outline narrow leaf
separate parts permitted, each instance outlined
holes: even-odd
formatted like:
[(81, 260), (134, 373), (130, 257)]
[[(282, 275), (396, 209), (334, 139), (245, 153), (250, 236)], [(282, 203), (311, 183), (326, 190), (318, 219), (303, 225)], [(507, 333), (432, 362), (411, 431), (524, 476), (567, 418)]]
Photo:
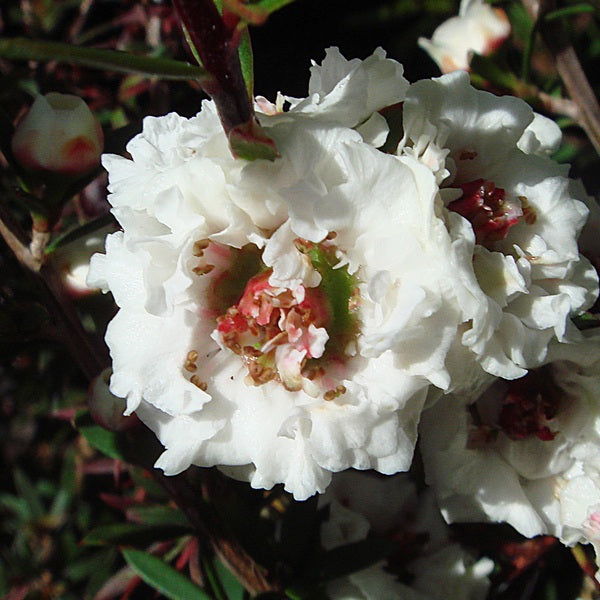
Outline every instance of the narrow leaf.
[(89, 443), (94, 448), (109, 457), (117, 460), (126, 461), (124, 453), (123, 445), (120, 440), (118, 434), (107, 430), (96, 424), (92, 419), (89, 413), (83, 411), (75, 420), (75, 427), (79, 432)]
[(245, 589), (242, 585), (227, 567), (218, 559), (214, 558), (215, 569), (219, 576), (222, 585), (226, 592), (227, 592), (228, 600), (244, 600)]
[(159, 505), (153, 506), (138, 506), (127, 510), (127, 517), (133, 521), (137, 521), (146, 524), (169, 526), (190, 527), (189, 522), (183, 512), (175, 508), (169, 506)]
[(253, 53), (250, 35), (247, 27), (245, 27), (241, 35), (238, 50), (239, 57), (242, 73), (248, 94), (248, 96), (252, 99), (254, 95), (254, 80)]
[(510, 90), (516, 89), (519, 85), (519, 81), (514, 74), (500, 67), (490, 58), (475, 53), (472, 57), (470, 65), (472, 72), (482, 77), (494, 85)]
[(206, 79), (207, 75), (203, 68), (172, 59), (137, 55), (121, 51), (83, 47), (79, 47), (64, 43), (33, 40), (25, 38), (0, 38), (0, 56), (7, 59), (16, 60), (29, 60), (70, 62), (88, 67), (122, 72), (143, 74), (143, 75), (175, 80)]
[(45, 510), (42, 501), (38, 492), (32, 483), (22, 470), (15, 468), (14, 477), (15, 486), (20, 496), (25, 499), (30, 509), (33, 518), (40, 518), (44, 516), (46, 511)]
[(550, 21), (568, 17), (584, 13), (593, 13), (596, 9), (592, 6), (588, 4), (580, 4), (559, 9), (547, 13), (542, 17), (546, 21)]
[(209, 596), (200, 588), (191, 582), (188, 578), (160, 559), (144, 552), (130, 549), (125, 549), (123, 553), (124, 558), (136, 573), (149, 585), (171, 600), (210, 600)]
[(94, 529), (83, 538), (83, 543), (87, 545), (101, 545), (118, 544), (144, 546), (160, 540), (169, 540), (190, 533), (191, 529), (189, 526), (173, 525), (162, 525), (127, 523), (113, 523), (108, 525), (98, 527)]

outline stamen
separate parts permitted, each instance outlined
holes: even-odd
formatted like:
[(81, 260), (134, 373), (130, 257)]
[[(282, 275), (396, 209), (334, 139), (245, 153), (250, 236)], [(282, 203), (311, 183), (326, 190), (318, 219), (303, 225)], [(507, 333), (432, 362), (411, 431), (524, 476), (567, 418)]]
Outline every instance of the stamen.
[(510, 228), (517, 223), (524, 214), (519, 199), (510, 200), (506, 198), (506, 193), (504, 189), (496, 187), (492, 181), (487, 181), (479, 179), (460, 186), (463, 192), (462, 196), (448, 205), (447, 209), (456, 212), (471, 222), (478, 244), (485, 246), (505, 238)]
[(208, 387), (206, 382), (202, 381), (198, 375), (194, 375), (190, 378), (190, 382), (203, 391), (206, 391)]
[(214, 265), (210, 264), (205, 264), (207, 265), (200, 265), (196, 267), (195, 267), (191, 270), (197, 275), (202, 276), (200, 275), (205, 275), (209, 273), (215, 268)]
[(197, 257), (199, 257), (203, 256), (204, 252), (203, 251), (208, 247), (210, 243), (208, 239), (202, 239), (204, 240), (199, 240), (194, 243), (193, 248), (193, 255)]

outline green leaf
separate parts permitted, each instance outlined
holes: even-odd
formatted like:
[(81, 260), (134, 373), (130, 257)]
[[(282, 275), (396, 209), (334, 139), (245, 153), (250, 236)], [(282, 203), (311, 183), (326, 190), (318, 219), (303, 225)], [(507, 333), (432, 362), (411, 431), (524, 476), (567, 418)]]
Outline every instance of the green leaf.
[(111, 458), (127, 462), (124, 452), (123, 444), (118, 434), (107, 430), (96, 424), (88, 412), (82, 412), (75, 418), (75, 427), (79, 432), (89, 443), (94, 448)]
[(207, 73), (203, 68), (172, 59), (137, 55), (121, 51), (74, 46), (70, 44), (33, 40), (25, 38), (0, 38), (0, 57), (12, 60), (30, 60), (70, 62), (88, 67), (106, 70), (141, 74), (165, 79), (178, 80), (201, 79), (207, 78)]
[(214, 557), (214, 566), (223, 587), (227, 594), (228, 600), (243, 600), (245, 592), (245, 589), (242, 585), (227, 567), (218, 559)]
[(490, 58), (475, 53), (472, 57), (470, 65), (472, 72), (484, 78), (484, 79), (498, 87), (501, 87), (509, 90), (513, 90), (519, 87), (519, 81), (513, 73), (500, 67)]
[(159, 558), (141, 551), (129, 549), (123, 551), (123, 556), (127, 562), (142, 580), (171, 600), (210, 600), (209, 596), (200, 588), (193, 583), (189, 579)]
[(101, 526), (94, 529), (84, 537), (83, 544), (96, 546), (115, 544), (144, 546), (160, 540), (167, 540), (179, 537), (192, 532), (189, 526), (174, 525), (123, 523), (112, 523), (112, 524)]
[(14, 477), (15, 486), (19, 495), (26, 500), (28, 506), (31, 512), (32, 517), (38, 519), (44, 516), (46, 512), (38, 491), (23, 471), (15, 468)]
[(114, 224), (116, 231), (117, 227), (116, 222), (114, 217), (111, 213), (107, 213), (91, 220), (84, 224), (68, 231), (54, 240), (46, 247), (45, 254), (50, 254), (59, 248), (64, 246), (80, 238), (88, 235), (109, 225)]
[(254, 97), (254, 80), (253, 53), (250, 36), (247, 26), (243, 31), (241, 35), (238, 51), (242, 73), (248, 94), (251, 99)]
[(588, 4), (580, 4), (555, 10), (547, 13), (543, 16), (543, 20), (550, 21), (585, 13), (593, 13), (596, 9), (592, 6)]
[(127, 514), (130, 519), (146, 524), (169, 526), (190, 527), (189, 521), (183, 512), (173, 507), (161, 505), (156, 505), (152, 506), (139, 506), (128, 509)]

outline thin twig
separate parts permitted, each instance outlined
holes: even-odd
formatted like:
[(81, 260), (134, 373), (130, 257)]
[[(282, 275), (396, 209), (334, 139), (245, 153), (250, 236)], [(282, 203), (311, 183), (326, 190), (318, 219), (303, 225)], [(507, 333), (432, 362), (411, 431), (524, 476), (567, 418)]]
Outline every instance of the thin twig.
[(11, 214), (2, 202), (0, 202), (0, 234), (19, 262), (28, 269), (37, 272), (41, 265), (33, 256), (30, 250), (27, 238), (18, 224), (13, 218)]
[(540, 20), (539, 29), (543, 40), (552, 55), (557, 70), (569, 95), (579, 109), (577, 120), (588, 136), (595, 148), (600, 154), (600, 106), (578, 59), (573, 47), (570, 43), (559, 19), (547, 21), (543, 20), (544, 15), (555, 9), (555, 0), (522, 0), (525, 7), (535, 21)]
[(44, 298), (44, 303), (52, 316), (61, 342), (65, 345), (83, 373), (90, 381), (110, 364), (106, 346), (102, 343), (95, 343), (84, 329), (71, 299), (67, 294), (60, 276), (52, 264), (45, 264), (43, 252), (49, 237), (48, 232), (33, 232), (32, 241), (28, 242), (27, 236), (1, 201), (0, 203), (0, 233), (19, 262), (31, 274), (34, 281)]

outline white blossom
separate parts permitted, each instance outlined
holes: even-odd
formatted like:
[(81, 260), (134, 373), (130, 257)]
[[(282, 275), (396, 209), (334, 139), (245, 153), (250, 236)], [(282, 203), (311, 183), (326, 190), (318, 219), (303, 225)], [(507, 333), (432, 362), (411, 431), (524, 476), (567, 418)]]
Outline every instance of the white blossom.
[[(113, 360), (112, 391), (153, 430), (166, 448), (156, 465), (173, 475), (193, 464), (219, 467), (259, 489), (281, 483), (300, 500), (326, 488), (333, 473), (351, 467), (391, 473), (408, 469), (411, 463), (418, 421), (430, 383), (444, 389), (451, 385), (445, 357), (456, 336), (462, 312), (448, 296), (453, 284), (449, 234), (435, 213), (439, 206), (434, 174), (414, 158), (388, 156), (374, 149), (353, 127), (393, 98), (376, 88), (386, 73), (400, 71), (379, 53), (363, 63), (344, 62), (331, 51), (323, 67), (314, 71), (311, 100), (284, 113), (267, 110), (259, 117), (282, 155), (276, 162), (257, 160), (251, 163), (231, 158), (212, 103), (205, 102), (201, 114), (189, 120), (174, 114), (144, 120), (144, 130), (126, 147), (132, 158), (105, 157), (112, 208), (124, 231), (108, 237), (105, 255), (94, 256), (89, 283), (111, 291), (120, 310), (109, 326), (106, 338)], [(360, 89), (362, 95), (355, 109), (357, 118), (332, 119), (328, 110)], [(342, 82), (334, 83), (335, 67), (341, 69)], [(364, 100), (363, 82), (374, 93)]]
[(509, 379), (524, 375), (527, 368), (541, 363), (551, 339), (565, 341), (579, 338), (569, 319), (592, 305), (598, 293), (597, 275), (587, 260), (580, 255), (577, 240), (588, 213), (581, 190), (566, 177), (568, 167), (554, 162), (546, 156), (556, 145), (556, 127), (539, 117), (522, 101), (511, 97), (499, 97), (471, 88), (467, 73), (457, 72), (436, 79), (419, 81), (411, 86), (403, 107), (405, 131), (398, 153), (418, 158), (431, 169), (440, 185), (444, 208), (439, 215), (444, 221), (453, 240), (453, 251), (462, 266), (471, 261), (471, 271), (457, 271), (456, 298), (464, 312), (463, 345), (469, 349), (486, 372)]
[(469, 66), (473, 52), (483, 55), (488, 55), (498, 48), (510, 34), (511, 28), (505, 12), (499, 8), (492, 7), (483, 0), (461, 0), (459, 14), (443, 22), (434, 32), (431, 39), (419, 38), (418, 43), (438, 65), (443, 73), (447, 73), (458, 70), (469, 70)]
[(381, 478), (372, 473), (348, 471), (334, 475), (332, 486), (320, 500), (321, 505), (329, 505), (329, 517), (321, 527), (321, 541), (326, 550), (366, 539), (369, 532), (375, 532), (379, 535), (411, 540), (406, 546), (407, 555), (401, 565), (402, 571), (411, 573), (410, 583), (393, 574), (393, 567), (380, 562), (331, 582), (327, 586), (327, 594), (335, 600), (358, 600), (406, 598), (410, 600), (442, 600), (450, 597), (456, 600), (484, 600), (490, 585), (488, 577), (493, 567), (493, 562), (487, 558), (477, 560), (468, 552), (449, 539), (449, 531), (429, 490), (417, 493), (415, 485), (405, 473), (393, 477)]
[(484, 520), (509, 523), (525, 536), (547, 534), (555, 536), (568, 546), (580, 542), (590, 542), (600, 549), (600, 538), (597, 525), (600, 515), (600, 404), (598, 397), (600, 386), (600, 337), (595, 333), (588, 333), (583, 341), (570, 344), (553, 343), (545, 364), (514, 381), (496, 380), (470, 404), (468, 398), (448, 395), (424, 413), (421, 426), (421, 446), (428, 480), (433, 486), (445, 518), (450, 522)]

